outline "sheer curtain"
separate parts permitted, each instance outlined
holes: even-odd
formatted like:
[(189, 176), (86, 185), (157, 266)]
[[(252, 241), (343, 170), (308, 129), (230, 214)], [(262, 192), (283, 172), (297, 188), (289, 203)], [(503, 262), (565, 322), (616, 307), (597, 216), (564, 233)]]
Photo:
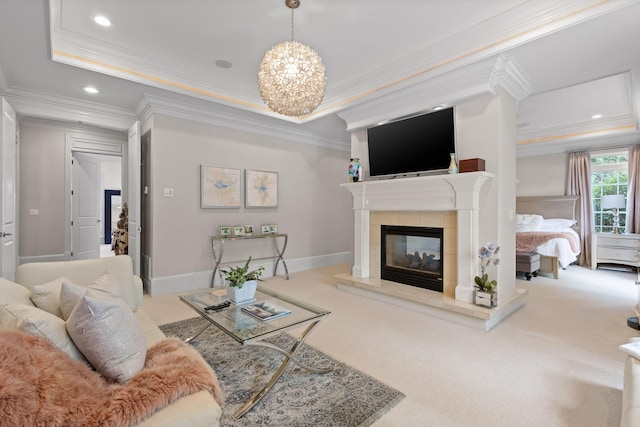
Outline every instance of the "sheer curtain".
[(587, 152), (573, 152), (569, 154), (569, 162), (566, 192), (567, 195), (580, 195), (580, 216), (579, 220), (580, 226), (579, 234), (581, 239), (581, 253), (579, 259), (579, 265), (584, 266), (590, 266), (592, 255), (591, 251), (592, 231), (594, 227), (592, 211), (590, 154)]
[(630, 150), (628, 164), (628, 189), (627, 193), (626, 230), (627, 233), (640, 233), (640, 194), (637, 192), (640, 191), (640, 145), (635, 145)]

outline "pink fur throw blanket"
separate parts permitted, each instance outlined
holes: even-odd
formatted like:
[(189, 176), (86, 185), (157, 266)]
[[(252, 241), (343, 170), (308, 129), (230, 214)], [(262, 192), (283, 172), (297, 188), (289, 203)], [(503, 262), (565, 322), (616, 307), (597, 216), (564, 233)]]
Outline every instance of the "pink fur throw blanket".
[(169, 338), (149, 348), (144, 369), (126, 382), (121, 384), (106, 379), (83, 363), (72, 359), (45, 339), (12, 331), (0, 331), (0, 425), (6, 426), (129, 426), (137, 424), (155, 412), (181, 397), (205, 389), (222, 405), (223, 400), (216, 374), (196, 350), (176, 338)]

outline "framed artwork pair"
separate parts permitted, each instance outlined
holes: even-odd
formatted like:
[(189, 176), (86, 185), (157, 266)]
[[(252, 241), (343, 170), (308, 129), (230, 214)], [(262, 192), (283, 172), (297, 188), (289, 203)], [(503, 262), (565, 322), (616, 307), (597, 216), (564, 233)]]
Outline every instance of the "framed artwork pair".
[[(241, 208), (241, 170), (201, 165), (201, 208)], [(244, 170), (244, 196), (245, 208), (274, 208), (278, 206), (278, 172)]]

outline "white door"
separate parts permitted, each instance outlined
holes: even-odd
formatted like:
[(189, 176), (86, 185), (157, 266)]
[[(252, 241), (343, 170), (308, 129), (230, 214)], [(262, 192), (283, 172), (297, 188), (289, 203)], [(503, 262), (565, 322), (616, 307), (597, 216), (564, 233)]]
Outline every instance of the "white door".
[(72, 221), (72, 259), (92, 259), (100, 257), (100, 227), (99, 194), (100, 164), (98, 160), (86, 154), (74, 153), (72, 161), (72, 194), (71, 199)]
[(0, 194), (2, 204), (0, 215), (2, 249), (0, 253), (2, 270), (0, 276), (11, 281), (15, 280), (15, 271), (17, 264), (17, 240), (16, 235), (17, 229), (16, 225), (17, 213), (16, 193), (17, 171), (17, 149), (16, 126), (16, 115), (11, 106), (2, 97), (0, 110), (2, 115), (0, 122), (2, 146), (0, 155), (2, 167)]
[(127, 186), (127, 193), (126, 200), (128, 204), (128, 255), (132, 258), (133, 264), (134, 274), (140, 275), (140, 235), (142, 230), (140, 224), (140, 197), (141, 193), (140, 188), (140, 145), (140, 125), (138, 121), (129, 129), (128, 136), (128, 150), (127, 165), (128, 169)]

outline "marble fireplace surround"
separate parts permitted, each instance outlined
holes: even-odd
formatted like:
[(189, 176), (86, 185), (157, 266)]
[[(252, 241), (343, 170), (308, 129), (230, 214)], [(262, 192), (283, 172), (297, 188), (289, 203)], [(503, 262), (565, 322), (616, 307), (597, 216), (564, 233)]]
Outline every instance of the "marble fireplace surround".
[[(477, 267), (477, 249), (479, 245), (479, 230), (480, 196), (483, 185), (493, 179), (494, 174), (486, 172), (459, 173), (340, 184), (353, 195), (354, 209), (354, 257), (351, 275), (337, 275), (338, 286), (342, 289), (384, 300), (389, 297), (408, 305), (422, 308), (427, 307), (433, 315), (433, 307), (437, 317), (443, 317), (443, 310), (459, 315), (466, 315), (469, 324), (488, 330), (522, 305), (522, 291), (493, 310), (473, 306), (473, 285)], [(444, 292), (440, 293), (402, 284), (380, 280), (380, 224), (440, 227), (444, 228)]]

